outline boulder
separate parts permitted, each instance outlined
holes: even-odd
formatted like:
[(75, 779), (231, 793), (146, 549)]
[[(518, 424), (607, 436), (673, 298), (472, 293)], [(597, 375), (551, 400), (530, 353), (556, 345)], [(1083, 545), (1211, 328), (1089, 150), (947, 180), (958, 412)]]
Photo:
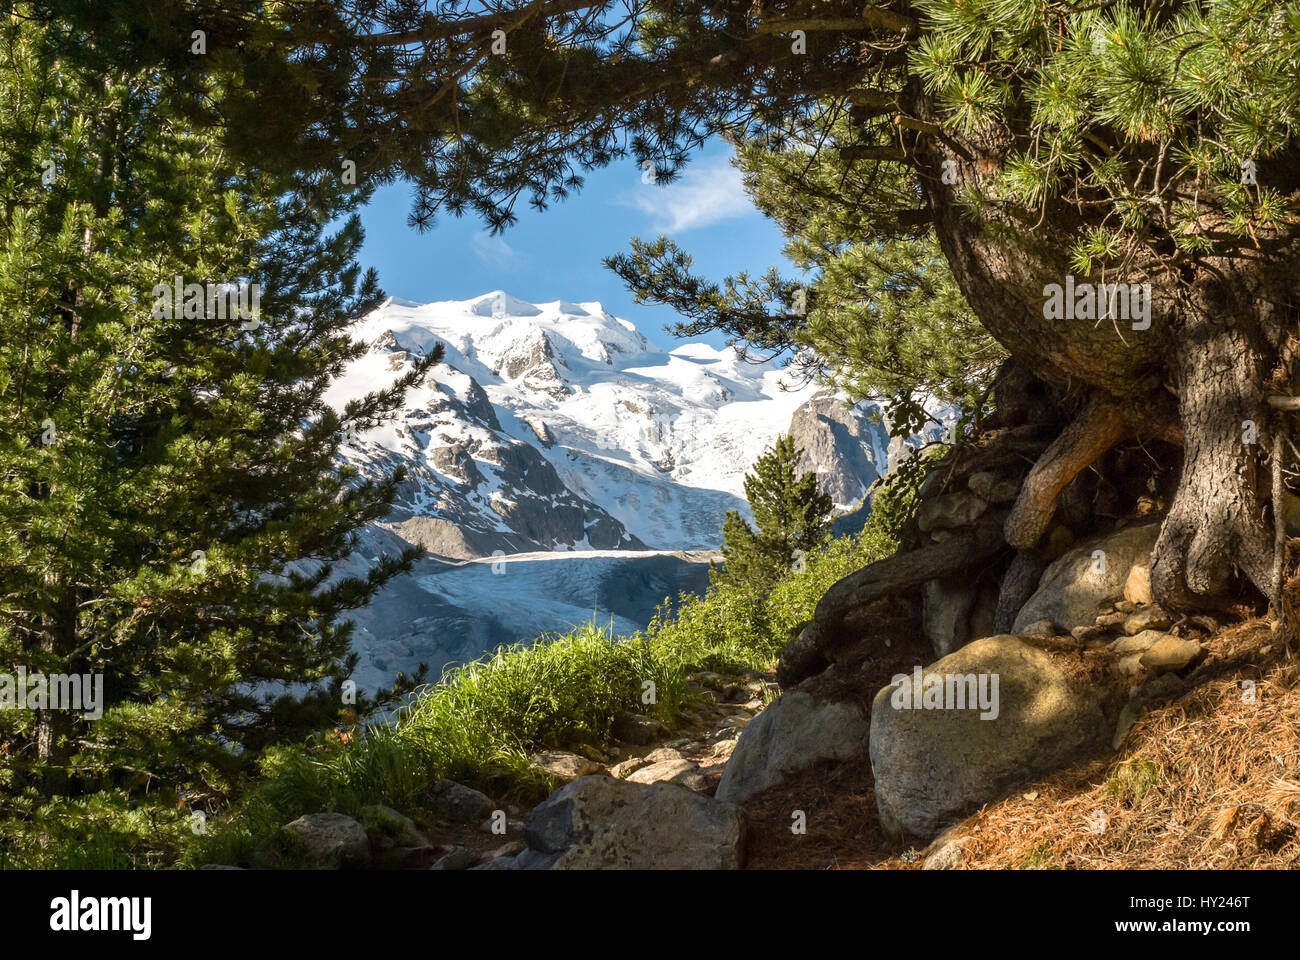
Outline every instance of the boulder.
[(612, 729), (613, 736), (620, 741), (636, 745), (649, 745), (662, 730), (662, 724), (655, 718), (641, 714), (626, 714), (617, 718)]
[(338, 813), (318, 813), (303, 816), (285, 825), (283, 829), (294, 836), (301, 843), (308, 862), (315, 866), (333, 868), (362, 866), (370, 857), (370, 843), (364, 828), (357, 820)]
[(507, 867), (571, 869), (737, 869), (743, 864), (745, 827), (738, 807), (705, 797), (673, 783), (643, 785), (601, 776), (587, 776), (564, 786), (531, 812), (527, 830), (528, 849)]
[(435, 804), (444, 815), (453, 821), (467, 823), (476, 822), (487, 816), (493, 806), (487, 795), (449, 779), (443, 779), (435, 783), (431, 791)]
[(815, 699), (809, 692), (794, 690), (782, 695), (759, 714), (741, 733), (724, 771), (716, 796), (724, 802), (739, 803), (756, 793), (784, 780), (793, 773), (821, 760), (844, 760), (864, 746), (871, 721), (862, 708), (852, 703)]
[(1110, 686), (1098, 684), (1082, 670), (1078, 653), (1054, 653), (1005, 634), (976, 641), (920, 671), (921, 687), (912, 698), (917, 675), (901, 676), (877, 694), (871, 712), (870, 749), (878, 808), (883, 829), (892, 836), (933, 837), (944, 827), (1018, 783), (1057, 768), (1083, 752), (1109, 743), (1124, 696), (1117, 677)]
[(1055, 561), (1044, 571), (1036, 591), (1021, 609), (1014, 622), (1013, 633), (1022, 635), (1028, 625), (1047, 619), (1066, 634), (1077, 627), (1094, 625), (1099, 612), (1125, 597), (1128, 580), (1135, 565), (1148, 564), (1160, 527), (1159, 522), (1128, 528), (1071, 549)]

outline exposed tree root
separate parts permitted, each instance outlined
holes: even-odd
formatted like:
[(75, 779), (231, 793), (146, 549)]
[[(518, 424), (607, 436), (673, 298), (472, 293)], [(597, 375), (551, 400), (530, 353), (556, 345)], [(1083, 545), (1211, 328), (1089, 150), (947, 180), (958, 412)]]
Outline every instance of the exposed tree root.
[(1036, 590), (1041, 575), (1046, 565), (1035, 552), (1021, 550), (1017, 552), (1001, 581), (994, 622), (997, 633), (1009, 633), (1020, 610)]
[(1059, 495), (1069, 482), (1128, 433), (1128, 427), (1118, 405), (1098, 394), (1048, 447), (1025, 479), (1018, 498), (1006, 520), (1005, 534), (1007, 543), (1019, 550), (1028, 550), (1037, 545), (1050, 524)]
[(829, 663), (824, 651), (837, 642), (847, 615), (853, 610), (885, 596), (916, 587), (928, 580), (962, 572), (994, 555), (1005, 546), (1001, 530), (1003, 514), (999, 511), (988, 514), (975, 525), (959, 532), (945, 542), (888, 557), (850, 574), (833, 585), (819, 601), (812, 620), (783, 651), (777, 669), (778, 682), (787, 687), (823, 670)]

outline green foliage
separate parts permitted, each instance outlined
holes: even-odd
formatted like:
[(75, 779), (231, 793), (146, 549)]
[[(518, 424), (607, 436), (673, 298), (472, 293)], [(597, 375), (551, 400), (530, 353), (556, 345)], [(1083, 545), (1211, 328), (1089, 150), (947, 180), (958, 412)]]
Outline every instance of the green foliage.
[(792, 565), (801, 566), (810, 551), (822, 545), (830, 535), (830, 522), (833, 506), (830, 497), (818, 491), (816, 473), (799, 476), (796, 469), (804, 451), (796, 448), (792, 435), (783, 435), (757, 459), (752, 470), (744, 479), (745, 493), (759, 530), (755, 531), (736, 511), (727, 511), (723, 528), (724, 567), (711, 569), (711, 578), (746, 584), (753, 591), (761, 592), (772, 586)]
[[(1073, 267), (1081, 272), (1124, 258), (1136, 243), (1165, 233), (1151, 230), (1150, 219), (1165, 220), (1177, 245), (1188, 252), (1209, 251), (1211, 224), (1218, 219), (1236, 238), (1281, 221), (1287, 209), (1276, 189), (1245, 181), (1243, 164), (1262, 164), (1289, 151), (1300, 116), (1300, 88), (1293, 69), (1300, 36), (1300, 10), (1255, 0), (1183, 4), (1175, 11), (1139, 3), (1114, 3), (1100, 8), (1050, 4), (926, 0), (916, 5), (934, 30), (910, 51), (910, 66), (943, 108), (945, 121), (957, 127), (1003, 121), (1023, 103), (1029, 107), (1024, 149), (1000, 174), (1001, 187), (1024, 206), (1043, 209), (1049, 197), (1083, 200), (1099, 208), (1099, 217), (1076, 242)], [(1153, 178), (1146, 177), (1154, 159), (1158, 160)]]
[[(335, 182), (315, 184), (235, 163), (219, 145), (222, 130), (191, 119), (223, 101), (220, 85), (188, 90), (146, 69), (96, 72), (86, 65), (98, 48), (61, 60), (66, 31), (9, 16), (0, 33), (0, 361), (0, 665), (48, 674), (103, 676), (102, 718), (55, 710), (0, 710), (0, 834), (58, 834), (59, 815), (96, 828), (97, 842), (155, 832), (161, 844), (175, 818), (156, 818), (167, 806), (216, 807), (254, 772), (261, 749), (336, 723), (343, 706), (341, 687), (354, 665), (346, 612), (363, 605), (419, 551), (384, 558), (362, 576), (335, 576), (335, 564), (352, 554), (355, 530), (388, 512), (401, 476), (361, 477), (336, 465), (343, 428), (367, 428), (383, 420), (438, 359), (436, 351), (412, 364), (388, 389), (355, 402), (339, 417), (322, 399), (333, 378), (366, 348), (347, 329), (381, 300), (376, 276), (355, 262), (364, 237), (354, 210), (369, 195)], [(217, 310), (199, 294), (168, 305), (159, 295), (178, 278), (195, 285), (258, 284), (263, 294), (252, 317)], [(17, 860), (44, 858), (39, 841)], [(362, 695), (354, 708), (365, 712), (375, 701)]]
[(789, 239), (783, 252), (807, 279), (782, 278), (774, 267), (756, 279), (745, 273), (712, 284), (692, 273), (692, 258), (664, 236), (653, 242), (633, 239), (631, 252), (607, 258), (605, 263), (629, 286), (638, 301), (668, 305), (685, 318), (674, 331), (683, 337), (721, 331), (738, 350), (772, 356), (789, 352), (793, 371), (844, 390), (852, 398), (882, 397), (892, 401), (891, 431), (908, 436), (927, 421), (922, 402), (932, 397), (970, 409), (976, 408), (992, 375), (1006, 355), (968, 308), (932, 235), (899, 219), (918, 203), (914, 178), (892, 164), (860, 162), (848, 148), (862, 145), (842, 110), (815, 110), (793, 133), (736, 143), (746, 192)]
[(896, 470), (877, 481), (870, 494), (871, 524), (883, 534), (895, 540), (901, 540), (905, 530), (915, 516), (917, 495), (928, 473), (947, 453), (949, 448), (945, 445), (938, 444), (902, 462)]
[(1108, 772), (1109, 776), (1105, 784), (1107, 795), (1123, 805), (1131, 807), (1136, 805), (1148, 791), (1157, 786), (1163, 778), (1161, 768), (1156, 762), (1134, 759), (1128, 759), (1114, 765)]
[[(285, 746), (263, 752), (263, 782), (208, 834), (185, 850), (185, 862), (255, 863), (263, 856), (280, 865), (293, 864), (293, 850), (280, 849), (279, 826), (305, 813), (329, 810), (355, 815), (365, 804), (384, 803), (418, 818), (427, 815), (429, 787), (446, 776), (498, 795), (513, 795), (529, 802), (539, 800), (554, 784), (528, 762), (531, 753), (541, 749), (607, 745), (615, 719), (626, 713), (649, 713), (671, 726), (690, 697), (685, 677), (698, 669), (728, 672), (769, 667), (795, 630), (808, 620), (825, 589), (846, 574), (892, 552), (896, 544), (870, 522), (858, 537), (836, 539), (810, 554), (803, 572), (788, 571), (764, 599), (740, 584), (715, 584), (702, 596), (683, 594), (675, 604), (666, 602), (645, 631), (622, 639), (593, 622), (567, 634), (511, 646), (448, 673), (439, 683), (425, 688), (395, 715), (392, 726), (379, 722), (351, 734), (319, 736), (303, 747)], [(654, 682), (654, 704), (644, 703), (645, 681)]]
[(155, 869), (172, 865), (194, 838), (192, 811), (176, 801), (175, 795), (149, 794), (138, 788), (134, 792), (101, 791), (75, 799), (59, 798), (44, 803), (21, 798), (16, 802), (25, 808), (25, 815), (0, 823), (0, 869), (55, 870)]

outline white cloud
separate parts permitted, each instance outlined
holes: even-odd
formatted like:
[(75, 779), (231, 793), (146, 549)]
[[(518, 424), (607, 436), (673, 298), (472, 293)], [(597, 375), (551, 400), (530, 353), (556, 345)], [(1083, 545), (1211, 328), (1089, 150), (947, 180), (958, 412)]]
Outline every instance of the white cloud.
[(488, 231), (480, 231), (473, 236), (470, 242), (470, 248), (480, 260), (500, 270), (507, 271), (517, 269), (525, 256), (513, 248), (499, 235), (494, 236)]
[(639, 210), (650, 217), (651, 228), (666, 233), (675, 233), (709, 226), (753, 211), (753, 204), (743, 191), (741, 174), (724, 157), (689, 166), (678, 180), (666, 186), (643, 184), (620, 195), (616, 202)]

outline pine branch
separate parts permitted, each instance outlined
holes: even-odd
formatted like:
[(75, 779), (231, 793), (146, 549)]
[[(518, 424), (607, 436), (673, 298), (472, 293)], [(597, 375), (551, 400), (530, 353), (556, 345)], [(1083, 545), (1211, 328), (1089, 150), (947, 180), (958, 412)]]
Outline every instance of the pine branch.
[(502, 11), (451, 20), (438, 20), (431, 17), (419, 28), (407, 31), (367, 34), (361, 37), (362, 42), (371, 47), (398, 47), (468, 36), (490, 35), (496, 29), (510, 30), (539, 15), (545, 18), (555, 17), (607, 4), (601, 0), (534, 0), (521, 10)]
[(910, 37), (919, 33), (919, 23), (915, 18), (867, 5), (859, 18), (788, 18), (762, 21), (756, 29), (757, 33), (764, 35), (789, 33), (798, 30), (809, 32), (884, 30)]

